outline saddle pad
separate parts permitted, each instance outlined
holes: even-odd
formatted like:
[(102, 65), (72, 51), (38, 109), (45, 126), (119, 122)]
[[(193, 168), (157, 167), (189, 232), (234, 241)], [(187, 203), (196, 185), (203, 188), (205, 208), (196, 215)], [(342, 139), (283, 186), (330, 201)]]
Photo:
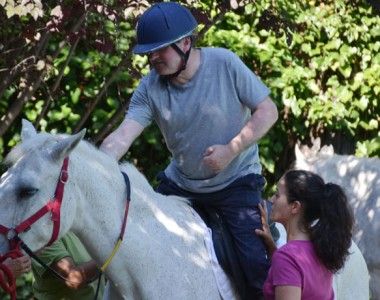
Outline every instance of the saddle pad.
[(231, 282), (219, 263), (214, 249), (212, 238), (212, 232), (210, 228), (208, 228), (200, 216), (193, 210), (191, 210), (192, 213), (202, 227), (204, 234), (204, 239), (205, 245), (209, 255), (210, 265), (212, 266), (212, 270), (222, 299), (225, 300), (237, 299), (236, 295)]

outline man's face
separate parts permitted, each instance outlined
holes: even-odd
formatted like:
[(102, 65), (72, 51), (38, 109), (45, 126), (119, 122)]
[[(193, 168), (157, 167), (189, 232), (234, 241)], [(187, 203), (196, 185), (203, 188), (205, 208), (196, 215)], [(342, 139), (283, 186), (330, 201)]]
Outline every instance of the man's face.
[[(178, 53), (170, 46), (167, 46), (156, 51), (149, 53), (148, 56), (149, 61), (152, 66), (157, 72), (160, 75), (167, 75), (172, 74), (178, 71), (182, 64), (182, 60)], [(180, 49), (184, 50), (183, 44), (184, 43), (180, 42), (176, 44), (180, 47)]]

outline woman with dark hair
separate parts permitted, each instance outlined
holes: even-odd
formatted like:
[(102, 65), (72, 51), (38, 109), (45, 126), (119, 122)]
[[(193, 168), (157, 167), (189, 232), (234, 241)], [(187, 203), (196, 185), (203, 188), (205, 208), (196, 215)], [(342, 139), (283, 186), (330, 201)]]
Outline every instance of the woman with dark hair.
[(271, 200), (273, 204), (270, 216), (271, 220), (283, 224), (287, 233), (287, 243), (277, 250), (269, 230), (265, 210), (260, 204), (263, 226), (262, 230), (256, 229), (256, 233), (263, 238), (272, 261), (268, 276), (263, 289), (265, 299), (294, 299), (326, 300), (334, 299), (332, 284), (333, 274), (342, 268), (348, 255), (351, 242), (353, 223), (353, 217), (344, 192), (340, 186), (332, 183), (325, 183), (321, 177), (311, 172), (300, 170), (290, 170), (284, 174), (277, 185), (277, 191)]

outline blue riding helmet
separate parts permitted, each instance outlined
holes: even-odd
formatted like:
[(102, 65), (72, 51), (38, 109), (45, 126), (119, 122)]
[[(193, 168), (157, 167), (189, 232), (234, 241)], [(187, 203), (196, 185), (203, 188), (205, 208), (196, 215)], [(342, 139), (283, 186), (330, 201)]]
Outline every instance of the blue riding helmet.
[(177, 3), (173, 2), (163, 2), (155, 4), (143, 13), (138, 22), (137, 27), (137, 44), (133, 49), (133, 53), (138, 54), (143, 54), (158, 50), (172, 44), (189, 35), (194, 31), (198, 24), (189, 10)]

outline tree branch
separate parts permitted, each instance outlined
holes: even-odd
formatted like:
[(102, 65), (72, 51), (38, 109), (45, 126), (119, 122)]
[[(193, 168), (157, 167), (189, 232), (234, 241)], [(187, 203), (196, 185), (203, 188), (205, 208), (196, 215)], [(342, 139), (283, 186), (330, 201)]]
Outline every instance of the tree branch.
[(3, 77), (3, 79), (0, 84), (0, 98), (1, 98), (6, 90), (13, 81), (16, 76), (17, 75), (21, 72), (24, 67), (30, 64), (34, 64), (36, 62), (36, 58), (34, 55), (28, 57), (24, 59), (12, 68), (7, 75)]
[[(65, 62), (61, 68), (56, 80), (55, 81), (53, 86), (51, 90), (47, 84), (45, 84), (45, 88), (47, 92), (48, 96), (48, 100), (46, 100), (42, 110), (41, 109), (41, 113), (38, 116), (35, 122), (35, 126), (38, 128), (41, 121), (46, 115), (49, 109), (50, 105), (54, 102), (54, 98), (59, 86), (64, 74), (64, 71), (73, 56), (74, 53), (80, 39), (80, 38), (79, 34), (74, 43), (70, 48), (70, 50)], [(60, 49), (60, 51), (63, 47), (63, 45)]]
[[(1, 118), (0, 131), (0, 137), (7, 131), (9, 127), (21, 112), (24, 105), (34, 94), (39, 87), (43, 79), (46, 74), (47, 70), (45, 67), (37, 76), (34, 71), (27, 73), (26, 88), (20, 92), (16, 99), (11, 105), (9, 109), (5, 115)], [(42, 39), (42, 41), (37, 48), (35, 52), (37, 56), (43, 56), (42, 52), (45, 52), (48, 40), (49, 40), (50, 34), (46, 33)], [(85, 19), (87, 12), (85, 12), (72, 28), (73, 32), (77, 31)], [(65, 44), (66, 43), (62, 43), (53, 56), (53, 61), (58, 56)]]
[(20, 92), (17, 97), (12, 103), (6, 114), (1, 118), (0, 127), (0, 138), (5, 133), (13, 122), (18, 116), (21, 112), (25, 103), (31, 98), (37, 89), (39, 87), (46, 72), (46, 69), (40, 73), (36, 75), (31, 72), (27, 73), (26, 88), (21, 91)]
[(128, 101), (118, 101), (120, 102), (120, 106), (112, 116), (102, 128), (92, 139), (93, 143), (97, 144), (103, 140), (113, 129), (121, 120), (123, 118), (128, 107), (130, 102), (130, 100), (126, 100)]

